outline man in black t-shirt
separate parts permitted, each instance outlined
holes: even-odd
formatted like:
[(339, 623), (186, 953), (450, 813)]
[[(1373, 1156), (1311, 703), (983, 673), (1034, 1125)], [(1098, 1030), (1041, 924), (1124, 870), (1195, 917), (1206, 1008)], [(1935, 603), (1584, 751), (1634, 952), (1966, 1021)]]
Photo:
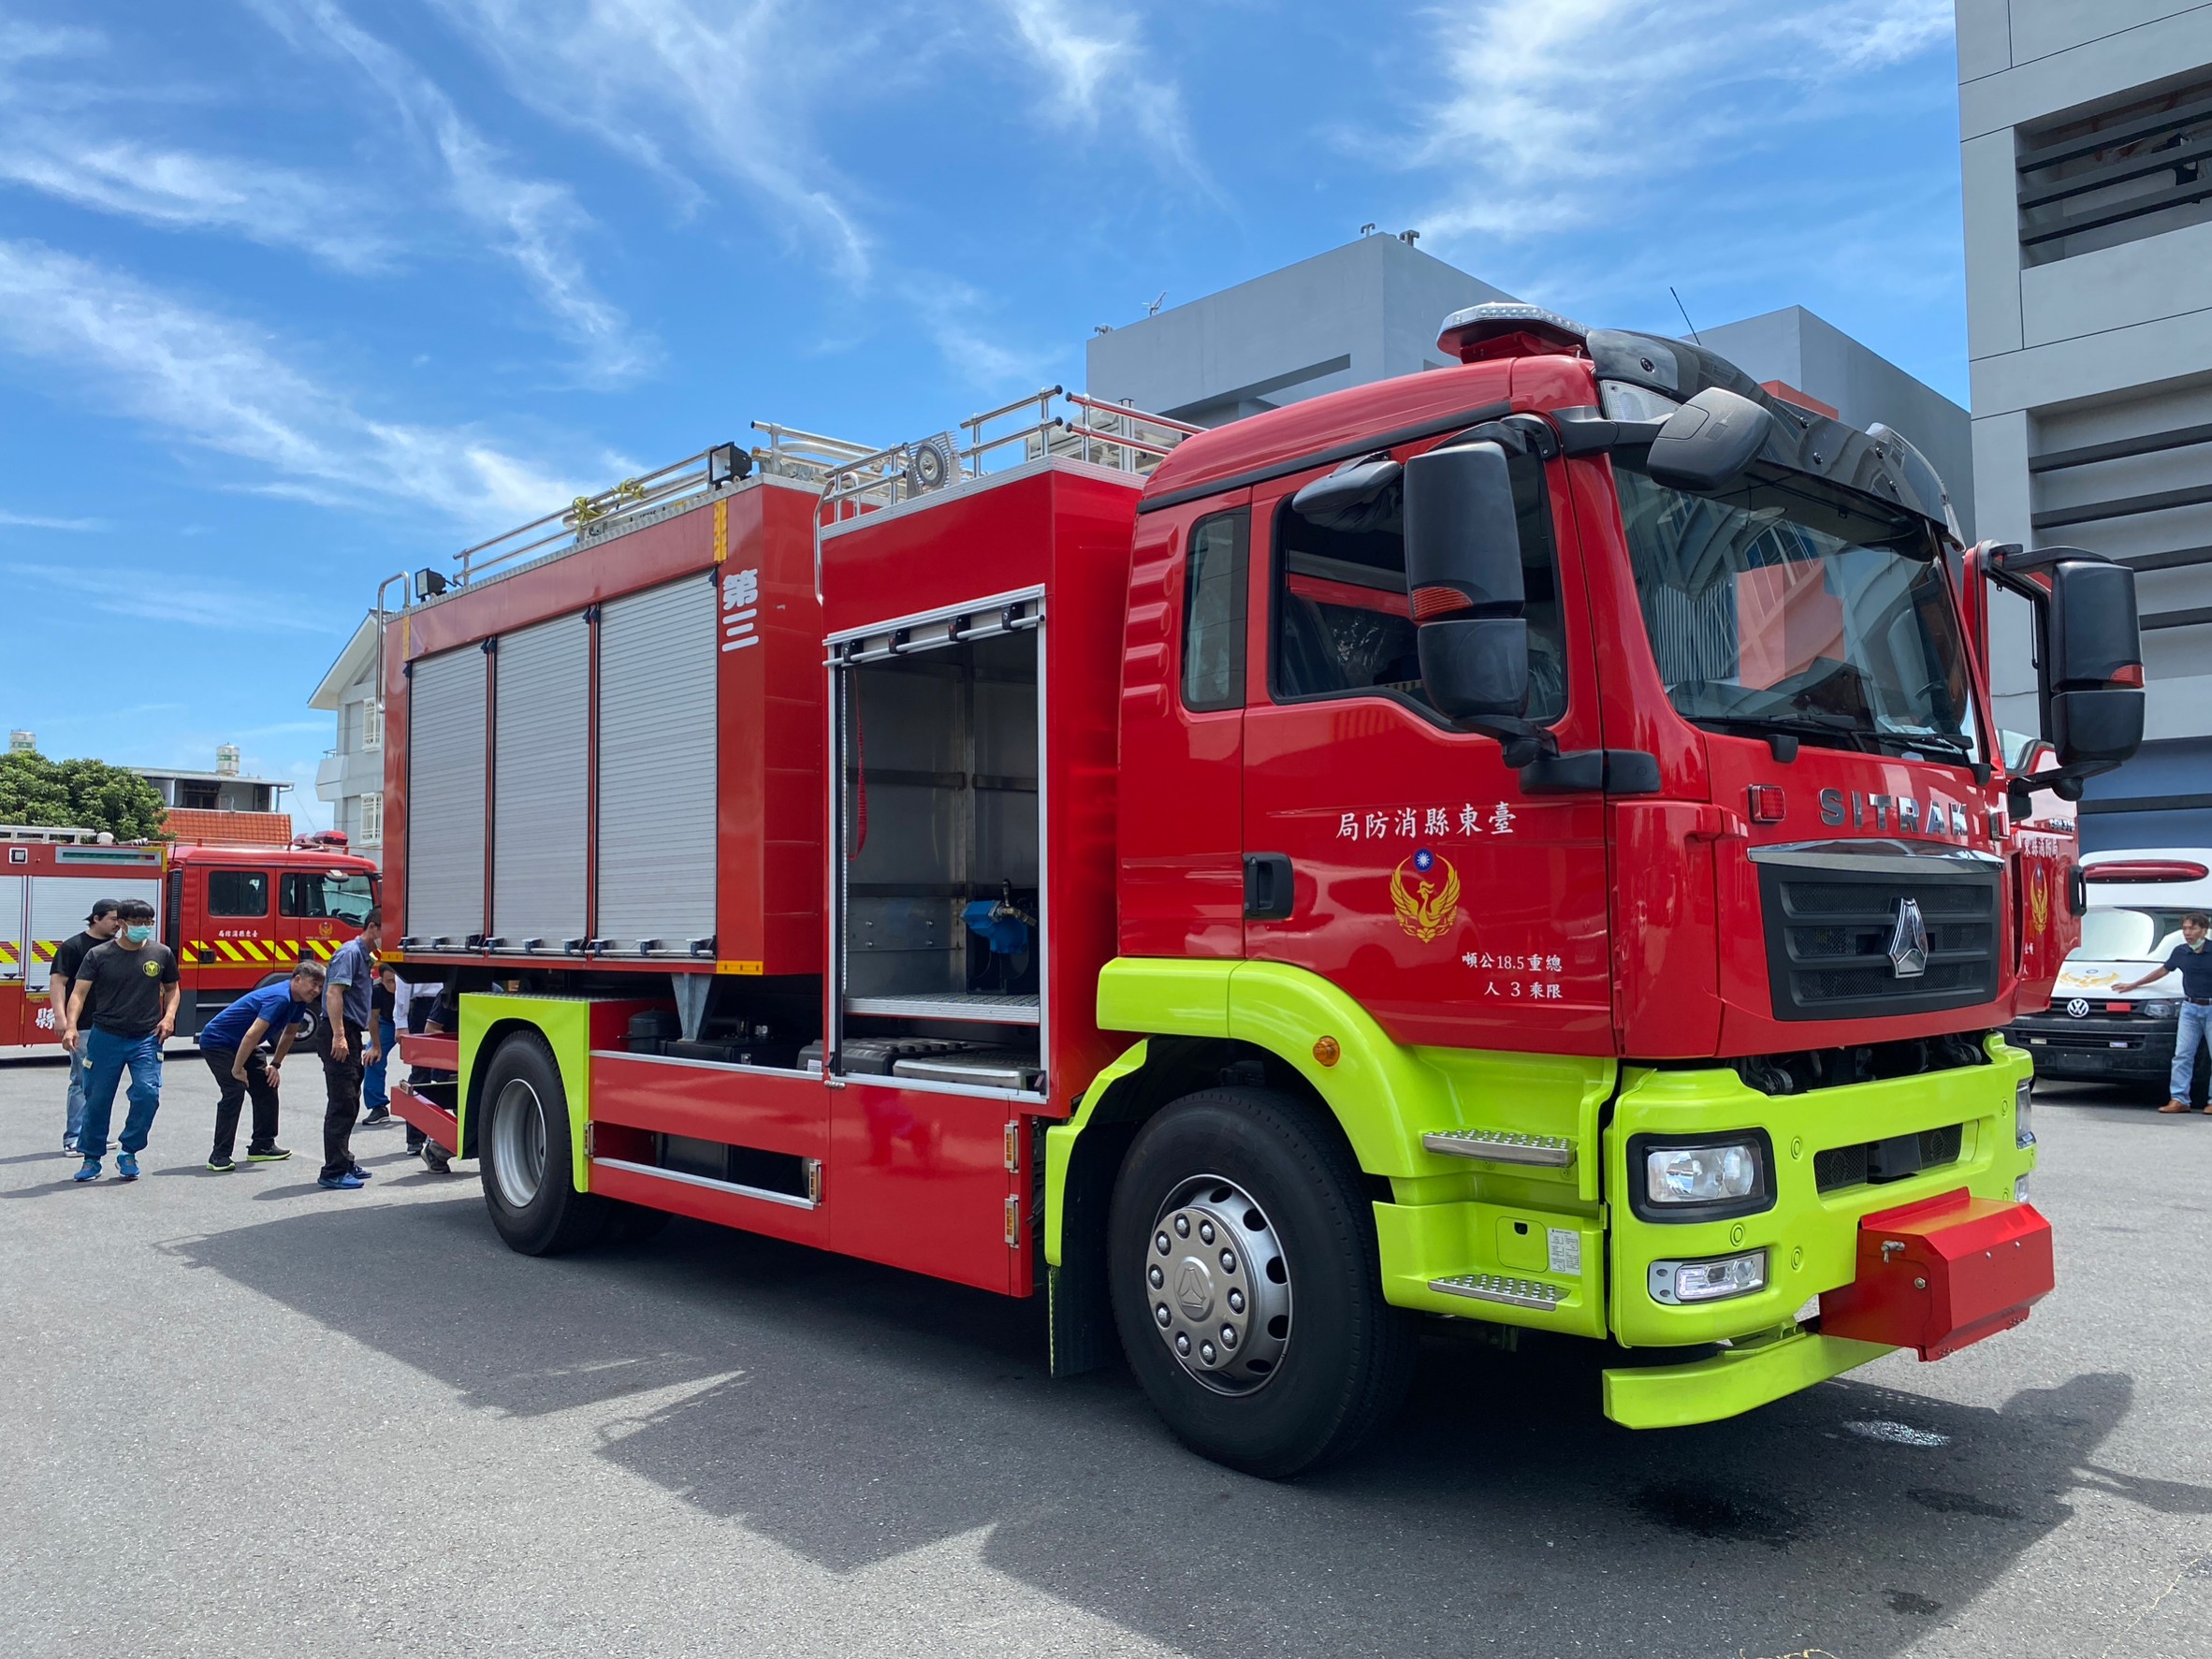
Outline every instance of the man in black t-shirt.
[(180, 978), (174, 953), (152, 939), (153, 910), (144, 900), (124, 900), (117, 910), (123, 931), (86, 954), (75, 978), (70, 1005), (71, 1026), (85, 1026), (86, 1111), (79, 1146), (84, 1161), (73, 1179), (85, 1183), (100, 1177), (116, 1089), (126, 1068), (130, 1074), (130, 1108), (120, 1142), (116, 1171), (121, 1181), (135, 1181), (139, 1174), (136, 1155), (145, 1147), (160, 1100), (162, 1045), (173, 1031), (181, 996)]
[(83, 931), (62, 942), (55, 952), (48, 989), (50, 1011), (53, 1019), (56, 1038), (69, 1058), (64, 1151), (77, 1153), (85, 1107), (82, 1038), (71, 1020), (69, 1009), (72, 987), (84, 956), (98, 944), (106, 942), (120, 930), (119, 901), (104, 897), (94, 902)]
[(2188, 1112), (2196, 1051), (2212, 1024), (2212, 917), (2202, 911), (2189, 911), (2180, 919), (2181, 940), (2158, 968), (2132, 981), (2114, 985), (2114, 992), (2130, 993), (2174, 972), (2181, 976), (2181, 1000), (2176, 1011), (2176, 1045), (2170, 1076), (2170, 1099), (2160, 1112), (2177, 1114)]

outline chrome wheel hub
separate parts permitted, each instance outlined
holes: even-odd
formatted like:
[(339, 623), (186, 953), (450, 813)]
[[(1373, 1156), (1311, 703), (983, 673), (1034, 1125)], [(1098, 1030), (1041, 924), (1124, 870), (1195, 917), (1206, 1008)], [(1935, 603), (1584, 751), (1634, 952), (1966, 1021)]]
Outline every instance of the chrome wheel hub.
[(1215, 1392), (1242, 1395), (1264, 1386), (1279, 1367), (1288, 1342), (1291, 1306), (1289, 1275), (1279, 1244), (1261, 1208), (1237, 1185), (1218, 1175), (1201, 1175), (1184, 1182), (1171, 1193), (1156, 1217), (1143, 1263), (1145, 1301), (1156, 1330), (1176, 1361), (1196, 1380)]
[(538, 1096), (527, 1082), (517, 1077), (503, 1086), (493, 1104), (490, 1125), (493, 1174), (502, 1199), (511, 1209), (526, 1210), (537, 1196), (546, 1173), (547, 1137), (543, 1107)]

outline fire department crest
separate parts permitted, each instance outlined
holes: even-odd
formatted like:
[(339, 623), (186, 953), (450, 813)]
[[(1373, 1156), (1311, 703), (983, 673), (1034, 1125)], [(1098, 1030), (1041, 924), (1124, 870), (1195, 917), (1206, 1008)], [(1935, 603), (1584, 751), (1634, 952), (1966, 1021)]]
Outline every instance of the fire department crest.
[(1431, 942), (1445, 934), (1456, 920), (1461, 880), (1450, 862), (1423, 848), (1397, 866), (1390, 886), (1398, 925), (1419, 942)]
[(2029, 915), (2031, 931), (2043, 933), (2048, 925), (2050, 900), (2048, 872), (2039, 865), (2032, 868), (2029, 893)]

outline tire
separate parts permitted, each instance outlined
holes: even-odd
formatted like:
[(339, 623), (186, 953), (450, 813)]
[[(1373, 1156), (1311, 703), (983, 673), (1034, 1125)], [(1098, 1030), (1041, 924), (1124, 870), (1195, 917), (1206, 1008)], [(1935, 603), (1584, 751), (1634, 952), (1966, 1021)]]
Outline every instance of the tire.
[(1405, 1315), (1384, 1302), (1371, 1208), (1353, 1160), (1333, 1128), (1302, 1101), (1263, 1088), (1220, 1087), (1190, 1095), (1165, 1109), (1140, 1130), (1119, 1171), (1109, 1214), (1109, 1296), (1127, 1358), (1170, 1431), (1199, 1454), (1257, 1477), (1284, 1478), (1349, 1453), (1397, 1409), (1412, 1378), (1416, 1337)]
[(482, 1186), (494, 1226), (511, 1248), (532, 1257), (562, 1254), (596, 1244), (604, 1236), (613, 1215), (608, 1201), (574, 1189), (568, 1105), (558, 1067), (545, 1040), (534, 1031), (521, 1031), (502, 1041), (490, 1061), (478, 1104), (484, 1119), (477, 1134)]

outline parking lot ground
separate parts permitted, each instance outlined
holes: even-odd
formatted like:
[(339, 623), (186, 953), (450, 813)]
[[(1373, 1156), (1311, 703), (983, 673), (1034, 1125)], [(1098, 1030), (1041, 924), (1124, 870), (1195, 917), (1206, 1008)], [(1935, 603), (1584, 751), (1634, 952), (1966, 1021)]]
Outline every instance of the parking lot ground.
[(1315, 1477), (1272, 1486), (1201, 1463), (1168, 1439), (1125, 1371), (1050, 1382), (1039, 1308), (678, 1220), (653, 1243), (548, 1261), (512, 1255), (491, 1232), (473, 1174), (435, 1177), (403, 1156), (398, 1127), (356, 1135), (373, 1184), (351, 1196), (315, 1188), (319, 1077), (297, 1068), (288, 1083), (290, 1162), (216, 1176), (200, 1170), (214, 1098), (202, 1068), (180, 1055), (140, 1183), (75, 1187), (58, 1146), (62, 1073), (51, 1061), (0, 1066), (0, 1653), (32, 1655), (668, 1655), (1427, 1654), (2121, 1659), (2212, 1653), (2212, 1117), (2170, 1118), (2093, 1087), (2045, 1090), (2036, 1198), (2058, 1228), (2059, 1288), (2026, 1325), (1931, 1366), (1898, 1355), (1731, 1423), (1636, 1434), (1601, 1419), (1591, 1357), (1432, 1341), (1408, 1411), (1361, 1457)]

